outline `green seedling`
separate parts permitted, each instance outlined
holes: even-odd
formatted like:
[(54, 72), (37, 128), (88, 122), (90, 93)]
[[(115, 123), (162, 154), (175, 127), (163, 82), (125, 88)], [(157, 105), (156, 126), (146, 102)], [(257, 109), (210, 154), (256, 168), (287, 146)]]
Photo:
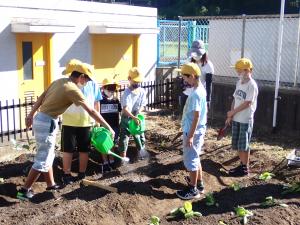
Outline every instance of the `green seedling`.
[(275, 174), (269, 172), (265, 172), (261, 174), (260, 173), (259, 179), (265, 181), (272, 179), (275, 175)]
[(219, 205), (216, 201), (213, 195), (213, 193), (209, 193), (205, 195), (205, 202), (207, 206), (216, 206), (218, 207)]
[(241, 185), (238, 183), (233, 183), (229, 186), (235, 191), (239, 191), (241, 189)]
[(162, 140), (160, 145), (162, 146), (160, 147), (166, 147), (166, 142), (163, 140)]
[(297, 193), (300, 193), (300, 182), (296, 182), (294, 183), (293, 183), (283, 187), (284, 191), (283, 190), (282, 194)]
[(277, 205), (276, 201), (275, 200), (272, 196), (269, 196), (265, 198), (265, 201), (261, 203), (261, 206), (266, 207), (271, 207)]
[(248, 216), (249, 217), (253, 216), (253, 213), (250, 211), (245, 209), (245, 208), (239, 206), (235, 208), (235, 212), (237, 216), (241, 219), (242, 224), (247, 224), (248, 220)]
[(193, 211), (192, 207), (192, 203), (188, 201), (185, 201), (183, 207), (176, 208), (170, 211), (169, 216), (170, 218), (174, 218), (179, 217), (187, 219), (189, 218), (196, 217), (194, 216), (199, 217), (203, 215), (199, 212)]
[(269, 197), (266, 197), (264, 202), (261, 203), (261, 206), (263, 207), (267, 207), (278, 206), (276, 205), (283, 207), (288, 207), (288, 205), (283, 203), (281, 203), (275, 199), (271, 196), (267, 196)]
[(160, 223), (160, 218), (156, 216), (151, 216), (150, 220), (150, 224), (148, 225), (159, 225)]

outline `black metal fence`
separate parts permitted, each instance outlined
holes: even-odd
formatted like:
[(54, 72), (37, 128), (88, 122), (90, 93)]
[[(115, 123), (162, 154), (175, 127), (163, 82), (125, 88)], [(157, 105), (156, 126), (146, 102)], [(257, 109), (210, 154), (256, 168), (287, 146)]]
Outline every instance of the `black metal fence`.
[[(25, 134), (26, 130), (25, 123), (25, 116), (29, 113), (37, 98), (27, 98), (23, 101), (20, 99), (16, 100), (12, 100), (0, 101), (0, 142), (10, 141), (12, 139), (22, 139)], [(157, 82), (155, 81), (145, 82), (141, 85), (145, 90), (147, 94), (147, 103), (146, 110), (159, 109), (166, 109), (174, 107), (174, 94), (173, 81), (166, 80)], [(122, 86), (119, 90), (118, 96), (120, 97), (127, 86)]]

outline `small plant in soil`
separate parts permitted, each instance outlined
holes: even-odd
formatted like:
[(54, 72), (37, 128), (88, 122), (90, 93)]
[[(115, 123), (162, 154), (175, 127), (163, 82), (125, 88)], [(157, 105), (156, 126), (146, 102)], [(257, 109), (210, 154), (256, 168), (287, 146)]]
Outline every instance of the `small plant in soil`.
[(192, 207), (192, 203), (188, 201), (186, 201), (182, 207), (176, 208), (170, 211), (168, 218), (172, 219), (173, 218), (179, 218), (177, 219), (184, 218), (186, 219), (194, 217), (199, 217), (203, 215), (199, 212), (193, 211)]
[(261, 203), (261, 206), (264, 207), (271, 207), (279, 205), (280, 206), (284, 207), (288, 207), (288, 205), (283, 203), (281, 203), (275, 199), (271, 196), (267, 196), (269, 197), (266, 197), (264, 202)]
[(219, 205), (216, 201), (213, 195), (213, 193), (209, 192), (211, 193), (206, 194), (205, 197), (205, 202), (207, 206), (216, 206), (218, 207)]
[(242, 188), (240, 184), (235, 182), (230, 185), (230, 186), (234, 191), (238, 191)]
[(265, 172), (261, 174), (260, 173), (259, 179), (265, 181), (272, 179), (275, 175), (275, 174), (269, 172)]
[(150, 224), (148, 225), (159, 225), (160, 223), (160, 218), (156, 216), (151, 216), (150, 220)]
[(297, 193), (300, 193), (300, 182), (294, 182), (296, 183), (289, 184), (283, 187), (284, 191), (283, 190), (282, 194)]
[(243, 224), (247, 224), (248, 220), (248, 216), (249, 217), (253, 216), (253, 213), (251, 211), (247, 210), (243, 207), (241, 207), (239, 206), (235, 208), (235, 212), (237, 216), (241, 219), (241, 223)]

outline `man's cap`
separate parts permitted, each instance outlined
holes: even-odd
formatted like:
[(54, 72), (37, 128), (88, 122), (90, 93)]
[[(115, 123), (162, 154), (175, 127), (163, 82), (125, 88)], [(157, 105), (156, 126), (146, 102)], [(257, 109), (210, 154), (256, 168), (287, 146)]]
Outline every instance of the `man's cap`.
[(192, 44), (191, 48), (193, 48), (204, 49), (205, 47), (205, 45), (203, 41), (201, 40), (196, 40), (192, 42)]
[(130, 69), (128, 75), (131, 79), (132, 80), (135, 82), (139, 83), (143, 82), (144, 76), (142, 75), (137, 67), (134, 67)]
[(206, 53), (205, 49), (205, 45), (203, 41), (201, 40), (196, 40), (192, 42), (192, 45), (190, 49), (188, 50), (187, 55), (188, 58), (192, 58), (196, 60), (197, 61), (199, 61), (201, 59), (202, 55), (204, 55)]
[(192, 58), (196, 60), (197, 61), (199, 61), (204, 54), (206, 53), (205, 49), (191, 48), (188, 52), (187, 54), (188, 58)]
[(77, 65), (82, 63), (80, 60), (76, 59), (72, 59), (66, 64), (65, 69), (62, 73), (63, 75), (67, 75), (72, 73), (74, 70), (74, 69)]
[(198, 65), (194, 63), (190, 62), (192, 63), (189, 63), (182, 65), (180, 69), (175, 69), (175, 71), (177, 71), (181, 73), (182, 74), (194, 75), (199, 76), (201, 75), (201, 71)]
[(235, 64), (234, 68), (236, 69), (243, 70), (248, 69), (252, 69), (253, 67), (253, 65), (250, 59), (246, 58), (242, 58), (238, 60)]

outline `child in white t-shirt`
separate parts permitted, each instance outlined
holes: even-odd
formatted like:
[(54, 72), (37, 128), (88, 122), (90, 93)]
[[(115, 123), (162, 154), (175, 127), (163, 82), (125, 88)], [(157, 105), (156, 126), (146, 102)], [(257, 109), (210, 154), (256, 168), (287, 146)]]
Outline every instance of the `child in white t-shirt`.
[(235, 91), (233, 95), (234, 98), (231, 106), (231, 110), (227, 112), (227, 118), (225, 123), (228, 124), (232, 123), (232, 149), (238, 151), (238, 154), (241, 161), (241, 164), (235, 168), (234, 168), (229, 171), (229, 175), (234, 176), (244, 176), (249, 174), (249, 168), (250, 148), (249, 146), (253, 129), (254, 115), (257, 105), (258, 88), (256, 83), (252, 76), (252, 71), (253, 67), (252, 62), (246, 58), (242, 58), (235, 63), (235, 69), (240, 79), (237, 83)]
[[(121, 102), (122, 110), (121, 114), (120, 131), (119, 142), (118, 149), (122, 157), (126, 157), (127, 147), (128, 149), (128, 143), (130, 135), (129, 130), (129, 122), (132, 118), (138, 125), (140, 122), (137, 116), (143, 109), (146, 104), (146, 94), (144, 90), (141, 86), (144, 77), (136, 67), (134, 67), (129, 70), (128, 80), (130, 84), (128, 88), (125, 89), (123, 94), (121, 97)], [(133, 136), (139, 152), (139, 157), (140, 159), (144, 158), (146, 153), (145, 146), (145, 136), (143, 132), (142, 134)]]

